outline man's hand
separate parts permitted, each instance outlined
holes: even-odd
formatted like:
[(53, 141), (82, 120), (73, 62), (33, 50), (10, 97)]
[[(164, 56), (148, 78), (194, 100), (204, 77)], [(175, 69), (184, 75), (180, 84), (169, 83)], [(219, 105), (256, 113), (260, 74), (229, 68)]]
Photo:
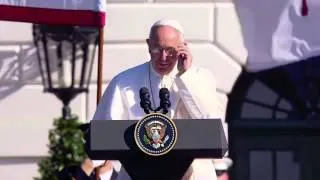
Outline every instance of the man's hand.
[(87, 158), (82, 162), (81, 166), (82, 170), (86, 173), (87, 176), (91, 176), (89, 175), (93, 172), (94, 168), (92, 161), (88, 158)]
[(99, 174), (103, 174), (109, 171), (112, 171), (113, 169), (112, 163), (109, 161), (105, 161), (105, 163), (101, 166), (99, 168)]
[[(92, 160), (88, 158), (87, 158), (82, 162), (81, 167), (82, 169), (89, 177), (90, 175), (94, 170), (95, 168), (95, 166)], [(109, 161), (103, 161), (103, 163), (97, 167), (97, 168), (99, 172), (99, 174), (102, 174), (113, 169), (112, 163)]]
[(187, 47), (187, 43), (186, 42), (177, 47), (178, 55), (178, 61), (177, 68), (179, 72), (178, 74), (179, 76), (181, 75), (191, 67), (192, 63), (192, 55), (188, 46)]

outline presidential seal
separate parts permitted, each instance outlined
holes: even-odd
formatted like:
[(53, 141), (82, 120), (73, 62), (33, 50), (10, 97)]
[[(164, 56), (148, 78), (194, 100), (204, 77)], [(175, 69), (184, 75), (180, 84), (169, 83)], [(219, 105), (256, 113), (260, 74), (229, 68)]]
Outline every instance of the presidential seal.
[(163, 155), (169, 152), (174, 146), (176, 142), (177, 136), (177, 129), (173, 121), (165, 115), (158, 113), (149, 114), (139, 121), (137, 123), (135, 127), (134, 135), (135, 141), (139, 149), (145, 153), (152, 156), (158, 156)]

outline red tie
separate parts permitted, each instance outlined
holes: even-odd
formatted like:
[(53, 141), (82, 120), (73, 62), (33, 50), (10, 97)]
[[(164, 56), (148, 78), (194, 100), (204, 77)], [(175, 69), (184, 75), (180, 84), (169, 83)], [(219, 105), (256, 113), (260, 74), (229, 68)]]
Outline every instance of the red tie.
[(301, 10), (302, 16), (307, 16), (308, 14), (308, 9), (307, 0), (302, 0), (302, 5)]

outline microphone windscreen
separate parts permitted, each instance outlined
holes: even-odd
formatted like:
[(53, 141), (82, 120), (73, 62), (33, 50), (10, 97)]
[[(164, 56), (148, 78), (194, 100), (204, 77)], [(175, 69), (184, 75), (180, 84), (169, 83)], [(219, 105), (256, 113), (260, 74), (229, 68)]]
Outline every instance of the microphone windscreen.
[(145, 99), (143, 98), (148, 98), (149, 95), (149, 91), (146, 87), (142, 87), (141, 89), (140, 87), (139, 96), (140, 94), (140, 98)]
[(166, 88), (161, 88), (159, 92), (159, 98), (161, 99), (165, 98), (163, 99), (168, 99), (170, 97), (170, 93), (168, 89)]

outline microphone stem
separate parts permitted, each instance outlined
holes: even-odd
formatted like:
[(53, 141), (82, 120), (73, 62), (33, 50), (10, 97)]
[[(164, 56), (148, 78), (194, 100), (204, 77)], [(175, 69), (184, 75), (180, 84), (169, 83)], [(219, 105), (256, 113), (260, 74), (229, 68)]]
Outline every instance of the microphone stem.
[(167, 114), (168, 112), (169, 111), (165, 108), (163, 108), (162, 114)]

